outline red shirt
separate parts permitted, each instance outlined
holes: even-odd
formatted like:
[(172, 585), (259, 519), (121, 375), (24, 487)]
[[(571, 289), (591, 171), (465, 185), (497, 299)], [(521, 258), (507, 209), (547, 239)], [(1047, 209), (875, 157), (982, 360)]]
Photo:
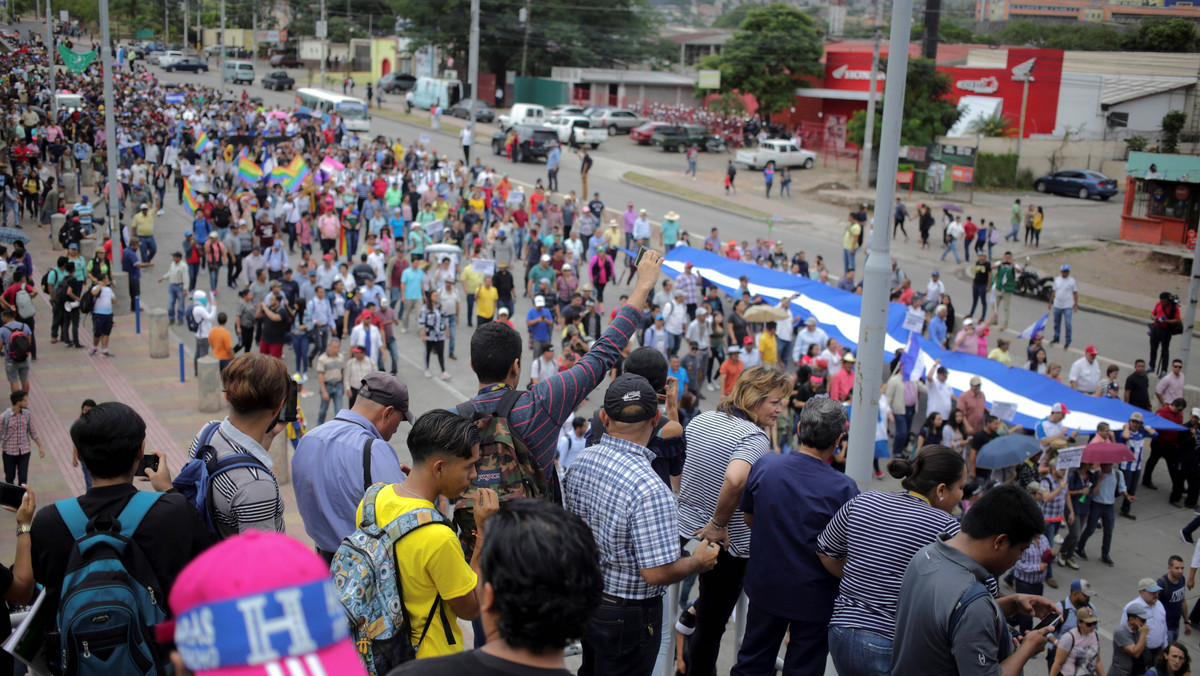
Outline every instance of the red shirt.
[(528, 215), (523, 209), (518, 208), (512, 212), (512, 216), (519, 227), (524, 228), (528, 221)]
[(854, 372), (843, 369), (839, 369), (832, 377), (829, 387), (829, 396), (836, 401), (845, 401), (851, 393), (854, 383)]
[[(1168, 401), (1168, 405), (1165, 405), (1155, 412), (1155, 414), (1177, 424), (1183, 425), (1183, 415), (1182, 411), (1177, 413), (1172, 409)], [(1178, 432), (1174, 430), (1158, 430), (1158, 436), (1157, 440), (1161, 443), (1175, 445), (1178, 440)]]
[(968, 241), (973, 240), (978, 230), (978, 226), (969, 219), (964, 225), (964, 239)]
[(1179, 319), (1179, 306), (1172, 303), (1170, 312), (1165, 310), (1161, 302), (1155, 304), (1153, 311), (1154, 325), (1160, 327), (1167, 327), (1166, 321), (1159, 321), (1159, 317), (1164, 317), (1169, 320)]
[[(0, 295), (9, 306), (15, 306), (16, 295), (22, 285), (14, 283), (5, 289), (5, 291)], [(31, 285), (25, 283), (24, 287), (31, 295), (35, 292), (35, 288)]]
[(107, 261), (111, 264), (112, 262), (112, 240), (106, 240), (102, 246)]

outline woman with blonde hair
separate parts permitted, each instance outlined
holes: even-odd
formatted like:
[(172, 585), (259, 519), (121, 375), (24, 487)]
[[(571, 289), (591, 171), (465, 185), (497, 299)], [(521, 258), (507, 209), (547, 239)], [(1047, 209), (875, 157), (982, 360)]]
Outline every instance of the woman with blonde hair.
[(745, 370), (714, 411), (704, 412), (689, 422), (686, 438), (686, 457), (681, 478), (678, 502), (680, 541), (696, 538), (724, 544), (715, 568), (699, 576), (699, 593), (696, 603), (696, 628), (691, 641), (689, 657), (689, 676), (710, 676), (714, 673), (722, 635), (739, 597), (749, 555), (750, 531), (738, 506), (753, 463), (771, 451), (767, 430), (773, 427), (792, 388), (790, 376), (774, 369), (757, 366)]

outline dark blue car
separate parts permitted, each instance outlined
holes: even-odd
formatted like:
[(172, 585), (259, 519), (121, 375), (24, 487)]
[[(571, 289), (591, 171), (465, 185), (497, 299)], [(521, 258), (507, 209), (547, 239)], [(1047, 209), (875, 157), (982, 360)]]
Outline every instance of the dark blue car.
[(1034, 186), (1039, 193), (1053, 193), (1067, 195), (1073, 195), (1083, 199), (1096, 196), (1105, 201), (1118, 192), (1118, 186), (1115, 180), (1099, 172), (1087, 170), (1062, 170), (1042, 177), (1036, 180)]

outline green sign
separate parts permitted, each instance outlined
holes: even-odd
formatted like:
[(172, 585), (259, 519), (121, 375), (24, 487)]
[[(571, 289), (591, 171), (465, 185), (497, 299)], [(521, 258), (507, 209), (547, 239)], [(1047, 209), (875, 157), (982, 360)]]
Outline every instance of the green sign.
[(58, 47), (59, 53), (63, 60), (66, 67), (73, 73), (80, 73), (87, 69), (98, 54), (95, 50), (85, 53), (77, 53), (60, 44)]
[(137, 31), (136, 30), (135, 39), (140, 40), (148, 40), (154, 37), (154, 29), (141, 29)]

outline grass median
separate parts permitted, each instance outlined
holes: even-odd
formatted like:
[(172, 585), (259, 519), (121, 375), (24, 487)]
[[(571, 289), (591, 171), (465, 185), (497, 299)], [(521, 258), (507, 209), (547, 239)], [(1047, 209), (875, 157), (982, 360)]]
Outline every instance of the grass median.
[(672, 183), (635, 172), (627, 172), (621, 177), (626, 181), (653, 190), (666, 193), (694, 202), (738, 213), (753, 219), (764, 220), (770, 219), (773, 215), (751, 208), (699, 191), (676, 185)]

